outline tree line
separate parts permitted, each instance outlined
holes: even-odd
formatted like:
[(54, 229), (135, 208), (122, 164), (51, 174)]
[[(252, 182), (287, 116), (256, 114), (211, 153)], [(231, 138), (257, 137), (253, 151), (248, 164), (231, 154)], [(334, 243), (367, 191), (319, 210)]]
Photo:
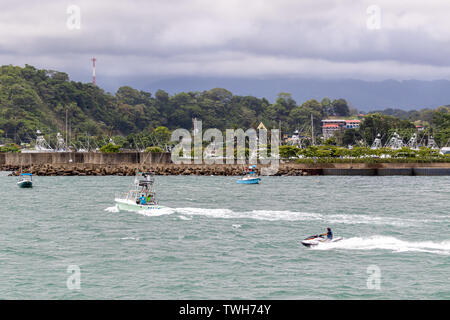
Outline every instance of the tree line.
[[(289, 93), (280, 93), (272, 104), (265, 98), (234, 95), (224, 88), (216, 88), (200, 92), (183, 92), (171, 95), (163, 90), (157, 90), (154, 94), (122, 85), (114, 95), (92, 84), (71, 81), (66, 73), (52, 70), (41, 70), (29, 65), (23, 67), (7, 65), (0, 68), (0, 141), (19, 143), (33, 140), (36, 136), (36, 130), (42, 131), (53, 139), (56, 132), (65, 133), (67, 113), (70, 140), (76, 143), (85, 144), (89, 142), (104, 145), (113, 137), (124, 145), (159, 145), (166, 140), (170, 131), (179, 128), (191, 129), (193, 117), (203, 121), (203, 128), (217, 128), (221, 130), (241, 128), (245, 129), (254, 128), (262, 121), (268, 129), (279, 128), (284, 133), (291, 133), (295, 131), (310, 132), (311, 116), (313, 120), (314, 134), (319, 136), (321, 120), (330, 117), (348, 117), (358, 115), (358, 111), (350, 107), (345, 99), (334, 99), (324, 98), (320, 101), (310, 99), (300, 104), (295, 101)], [(394, 129), (415, 130), (413, 122), (422, 118), (441, 142), (449, 137), (449, 110), (447, 106), (431, 111), (403, 114), (399, 111), (380, 112), (364, 118), (360, 130), (345, 130), (342, 137), (337, 137), (335, 143), (344, 145), (364, 139), (370, 143), (378, 133)]]

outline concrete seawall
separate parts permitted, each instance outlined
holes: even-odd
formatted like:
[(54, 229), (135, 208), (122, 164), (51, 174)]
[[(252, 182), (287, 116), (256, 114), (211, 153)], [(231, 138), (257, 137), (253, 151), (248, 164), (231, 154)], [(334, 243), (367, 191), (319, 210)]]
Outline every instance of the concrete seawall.
[(49, 152), (45, 153), (6, 153), (0, 154), (0, 165), (15, 166), (22, 166), (52, 164), (87, 164), (110, 165), (133, 164), (147, 164), (170, 163), (171, 161), (170, 153), (163, 152), (159, 153), (140, 153), (134, 152), (114, 153), (84, 152), (86, 153), (68, 152)]
[(390, 168), (368, 169), (323, 169), (323, 175), (330, 175), (353, 176), (357, 175), (360, 176), (450, 176), (450, 168), (434, 168)]
[(379, 163), (375, 164), (361, 163), (352, 164), (346, 163), (341, 164), (322, 164), (322, 175), (343, 175), (352, 176), (356, 175), (365, 176), (450, 176), (450, 163)]
[(341, 169), (337, 168), (324, 168), (323, 170), (322, 168), (323, 175), (341, 175), (350, 176), (357, 175), (368, 176), (372, 176), (377, 175), (377, 169), (359, 168), (346, 169), (342, 168)]

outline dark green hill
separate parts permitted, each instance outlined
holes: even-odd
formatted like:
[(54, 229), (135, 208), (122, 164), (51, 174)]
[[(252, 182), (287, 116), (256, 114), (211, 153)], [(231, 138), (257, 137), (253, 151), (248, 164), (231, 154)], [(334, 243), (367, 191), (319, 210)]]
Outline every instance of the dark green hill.
[[(321, 120), (330, 116), (345, 117), (357, 114), (358, 110), (352, 110), (344, 99), (331, 100), (326, 97), (319, 102), (313, 98), (298, 105), (289, 93), (279, 93), (276, 101), (272, 104), (265, 98), (234, 95), (226, 89), (216, 88), (200, 92), (183, 92), (171, 95), (162, 90), (156, 91), (153, 97), (150, 92), (137, 90), (127, 86), (120, 87), (114, 96), (93, 84), (70, 81), (67, 73), (49, 70), (40, 70), (28, 65), (21, 67), (8, 65), (0, 67), (0, 143), (11, 142), (19, 143), (33, 140), (37, 129), (48, 135), (54, 135), (58, 132), (65, 133), (66, 109), (68, 115), (70, 132), (73, 142), (80, 137), (96, 137), (101, 140), (113, 136), (122, 136), (132, 141), (139, 132), (142, 139), (155, 128), (162, 126), (170, 129), (183, 128), (191, 130), (193, 117), (203, 121), (203, 128), (216, 128), (223, 130), (230, 128), (255, 128), (262, 121), (268, 129), (281, 127), (283, 133), (292, 133), (297, 129), (308, 135), (310, 131), (311, 114), (313, 116), (316, 135), (321, 133)], [(432, 130), (440, 130), (432, 133), (437, 136), (441, 144), (447, 142), (449, 135), (449, 108), (443, 107), (434, 110), (428, 109), (399, 113), (391, 109), (379, 112), (389, 114), (374, 121), (365, 121), (362, 125), (363, 132), (356, 132), (349, 140), (350, 144), (360, 135), (369, 143), (377, 132), (388, 134), (388, 130), (411, 129), (415, 128), (411, 121), (423, 120)]]
[[(83, 134), (94, 135), (127, 135), (165, 125), (168, 129), (181, 128), (191, 129), (193, 117), (203, 120), (204, 127), (213, 127), (221, 129), (232, 128), (249, 128), (263, 121), (268, 128), (281, 125), (284, 130), (292, 130), (305, 121), (309, 122), (311, 112), (315, 115), (316, 128), (319, 128), (320, 120), (328, 110), (315, 100), (309, 101), (299, 107), (289, 94), (281, 94), (275, 103), (271, 104), (264, 98), (260, 99), (250, 96), (236, 96), (224, 89), (217, 88), (201, 92), (182, 92), (172, 96), (159, 89), (153, 98), (152, 93), (136, 90), (128, 86), (120, 87), (114, 96), (91, 84), (70, 81), (66, 73), (49, 70), (40, 70), (28, 65), (23, 68), (9, 65), (0, 67), (0, 128), (3, 132), (2, 136), (14, 137), (15, 142), (30, 140), (38, 129), (45, 132), (65, 132), (65, 115), (67, 107), (72, 135)], [(336, 110), (348, 114), (349, 110), (344, 99), (336, 100)]]

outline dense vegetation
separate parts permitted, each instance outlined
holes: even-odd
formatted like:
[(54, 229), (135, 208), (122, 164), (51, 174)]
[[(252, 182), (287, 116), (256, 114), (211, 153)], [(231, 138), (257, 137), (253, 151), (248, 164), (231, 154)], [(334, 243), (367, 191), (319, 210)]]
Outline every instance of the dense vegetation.
[[(192, 129), (192, 118), (197, 118), (203, 121), (203, 128), (216, 128), (223, 130), (230, 128), (255, 128), (262, 121), (268, 129), (280, 127), (283, 133), (292, 134), (295, 129), (300, 130), (305, 135), (309, 135), (312, 114), (316, 136), (321, 133), (320, 120), (331, 116), (348, 117), (357, 115), (359, 111), (351, 109), (344, 98), (332, 100), (325, 98), (319, 101), (312, 99), (299, 104), (287, 93), (280, 93), (274, 103), (270, 103), (267, 99), (250, 96), (237, 96), (223, 88), (217, 88), (201, 92), (183, 92), (173, 95), (159, 89), (154, 94), (123, 86), (113, 95), (92, 84), (70, 81), (67, 73), (49, 70), (40, 70), (28, 65), (23, 68), (9, 65), (0, 67), (0, 143), (19, 143), (33, 141), (39, 128), (46, 136), (47, 140), (54, 141), (57, 132), (65, 133), (65, 118), (68, 113), (70, 139), (75, 147), (89, 146), (100, 147), (110, 144), (127, 148), (162, 146), (169, 140), (171, 130), (178, 128)], [(445, 144), (450, 137), (450, 107), (441, 107), (435, 110), (426, 110), (414, 112), (384, 111), (366, 116), (362, 122), (360, 129), (343, 131), (326, 143), (337, 145), (356, 145), (362, 141), (370, 145), (378, 133), (382, 134), (384, 143), (393, 131), (399, 132), (406, 139), (416, 131), (414, 122), (419, 120), (428, 128), (421, 135), (434, 135), (439, 144)], [(109, 145), (104, 152), (113, 152), (116, 148)]]
[(254, 127), (262, 120), (269, 129), (281, 125), (283, 130), (290, 131), (310, 121), (310, 115), (313, 114), (317, 130), (320, 131), (320, 119), (329, 115), (347, 116), (350, 112), (346, 101), (342, 99), (331, 101), (325, 98), (322, 104), (314, 100), (307, 101), (299, 106), (288, 93), (281, 93), (275, 103), (271, 104), (267, 99), (248, 96), (236, 96), (224, 89), (217, 88), (202, 92), (183, 92), (171, 96), (163, 90), (157, 90), (154, 96), (149, 92), (140, 91), (127, 86), (119, 88), (115, 95), (107, 93), (100, 88), (91, 84), (71, 81), (66, 73), (48, 70), (39, 70), (27, 64), (24, 68), (16, 66), (0, 66), (0, 127), (3, 137), (8, 137), (18, 143), (34, 139), (37, 128), (46, 134), (65, 131), (65, 115), (67, 110), (71, 133), (73, 138), (80, 136), (126, 136), (143, 132), (150, 132), (155, 128), (162, 126), (172, 129), (179, 128), (191, 129), (193, 117), (203, 120), (203, 128), (247, 128)]
[[(361, 128), (358, 132), (370, 146), (378, 132), (383, 135), (383, 144), (394, 131), (398, 132), (403, 138), (408, 139), (416, 132), (419, 141), (429, 136), (434, 136), (437, 143), (441, 146), (446, 145), (450, 138), (450, 106), (442, 106), (435, 109), (427, 109), (406, 111), (395, 109), (389, 109), (373, 112), (366, 116), (361, 124)], [(415, 124), (424, 126), (424, 131), (417, 132)], [(352, 132), (346, 132), (347, 136)]]
[(17, 145), (12, 143), (4, 146), (0, 146), (0, 152), (18, 152), (20, 151), (20, 147)]

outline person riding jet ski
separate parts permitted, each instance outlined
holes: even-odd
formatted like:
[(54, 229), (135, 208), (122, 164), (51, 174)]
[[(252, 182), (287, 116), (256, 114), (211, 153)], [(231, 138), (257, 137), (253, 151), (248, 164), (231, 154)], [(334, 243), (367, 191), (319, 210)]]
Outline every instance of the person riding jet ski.
[[(334, 238), (332, 233), (331, 228), (327, 228), (327, 233), (325, 233), (318, 235), (314, 235), (306, 238), (301, 242), (304, 246), (309, 247), (316, 246), (322, 243), (336, 242), (341, 240), (343, 239), (342, 237), (338, 237)], [(324, 238), (325, 234), (328, 237)]]
[(324, 236), (326, 235), (328, 240), (331, 241), (333, 238), (333, 234), (331, 230), (332, 229), (328, 227), (327, 229), (327, 233), (320, 234), (320, 236)]

